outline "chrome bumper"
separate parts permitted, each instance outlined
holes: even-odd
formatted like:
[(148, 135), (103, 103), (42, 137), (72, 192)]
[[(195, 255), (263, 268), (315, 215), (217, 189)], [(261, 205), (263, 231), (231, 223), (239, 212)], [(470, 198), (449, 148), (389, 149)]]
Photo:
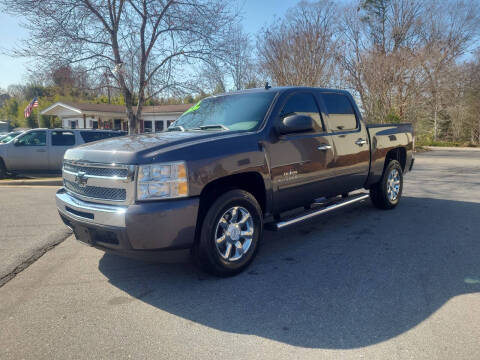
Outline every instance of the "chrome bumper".
[(127, 206), (118, 206), (101, 204), (83, 201), (73, 197), (67, 193), (64, 189), (60, 189), (56, 195), (56, 202), (58, 211), (66, 217), (70, 217), (78, 221), (91, 224), (119, 227), (126, 227), (125, 217), (126, 217)]

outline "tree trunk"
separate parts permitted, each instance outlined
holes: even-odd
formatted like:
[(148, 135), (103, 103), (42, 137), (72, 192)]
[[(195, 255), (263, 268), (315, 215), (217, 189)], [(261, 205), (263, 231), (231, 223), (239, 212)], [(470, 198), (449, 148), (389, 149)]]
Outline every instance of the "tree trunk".
[(438, 108), (436, 94), (435, 95), (434, 113), (434, 141), (437, 141), (438, 125), (437, 112), (438, 114)]
[(477, 140), (476, 138), (477, 142), (476, 142), (479, 146), (480, 144), (480, 119), (479, 117), (478, 121), (477, 136)]
[(138, 133), (137, 124), (137, 117), (133, 109), (133, 97), (131, 93), (128, 89), (129, 88), (124, 87), (123, 90), (124, 97), (127, 115), (128, 121), (128, 131), (129, 135), (133, 135)]
[(127, 110), (128, 122), (128, 133), (129, 135), (133, 135), (137, 133), (137, 119), (133, 111), (128, 112)]

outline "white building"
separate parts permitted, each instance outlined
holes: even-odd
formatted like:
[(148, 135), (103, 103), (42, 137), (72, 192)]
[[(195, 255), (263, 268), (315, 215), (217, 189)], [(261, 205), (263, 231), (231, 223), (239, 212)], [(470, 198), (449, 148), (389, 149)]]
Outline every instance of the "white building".
[[(107, 129), (128, 131), (128, 122), (125, 105), (76, 103), (63, 101), (58, 102), (43, 110), (40, 114), (45, 115), (57, 116), (61, 119), (63, 128), (68, 128)], [(158, 132), (166, 130), (170, 124), (175, 120), (184, 112), (193, 105), (191, 104), (182, 104), (178, 105), (170, 105), (148, 106), (143, 107), (142, 112), (142, 118), (139, 122), (139, 128), (140, 132)]]

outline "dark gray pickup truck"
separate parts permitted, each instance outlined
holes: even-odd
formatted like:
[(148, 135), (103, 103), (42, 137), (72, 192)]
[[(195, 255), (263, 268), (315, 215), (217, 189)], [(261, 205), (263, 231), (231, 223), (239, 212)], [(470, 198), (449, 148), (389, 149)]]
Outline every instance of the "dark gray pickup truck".
[[(68, 150), (65, 155), (63, 168), (64, 186), (56, 195), (58, 210), (65, 224), (72, 228), (78, 240), (103, 250), (125, 255), (154, 257), (162, 260), (180, 253), (190, 253), (203, 269), (219, 276), (234, 275), (247, 267), (257, 252), (264, 228), (278, 230), (369, 197), (377, 208), (392, 209), (398, 204), (402, 192), (403, 176), (413, 165), (413, 132), (410, 124), (365, 125), (351, 95), (345, 91), (315, 88), (293, 87), (271, 88), (267, 87), (206, 98), (191, 108), (175, 121), (165, 133), (120, 137), (84, 145)], [(358, 193), (357, 189), (368, 189), (369, 193)]]

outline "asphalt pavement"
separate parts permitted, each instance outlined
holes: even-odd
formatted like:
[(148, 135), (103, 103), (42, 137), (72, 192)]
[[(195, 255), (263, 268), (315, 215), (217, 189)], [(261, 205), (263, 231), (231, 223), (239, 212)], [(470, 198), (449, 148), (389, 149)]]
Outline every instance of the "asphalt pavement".
[(46, 251), (65, 239), (71, 232), (66, 229), (59, 217), (55, 205), (55, 193), (58, 187), (52, 186), (37, 186), (33, 187), (27, 186), (16, 187), (12, 186), (0, 186), (0, 286), (10, 279), (17, 273), (34, 261)]
[(413, 173), (407, 174), (402, 201), (394, 211), (381, 211), (364, 202), (279, 233), (268, 233), (256, 260), (246, 272), (234, 278), (218, 279), (199, 272), (190, 264), (150, 264), (105, 254), (100, 251), (83, 245), (70, 238), (50, 251), (0, 289), (0, 359), (129, 359), (479, 359), (480, 348), (480, 152), (436, 150), (418, 155)]

